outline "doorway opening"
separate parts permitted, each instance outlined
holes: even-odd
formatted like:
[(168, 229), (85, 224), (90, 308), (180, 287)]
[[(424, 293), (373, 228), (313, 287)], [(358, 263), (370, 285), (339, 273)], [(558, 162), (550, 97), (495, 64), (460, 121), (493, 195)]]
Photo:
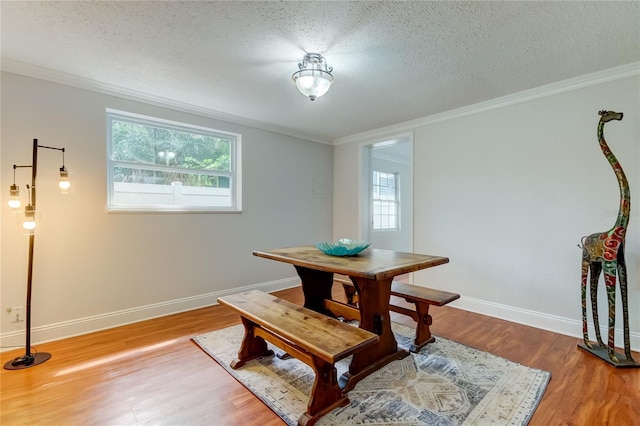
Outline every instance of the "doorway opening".
[(412, 135), (404, 135), (382, 141), (364, 145), (362, 151), (363, 174), (361, 178), (360, 192), (361, 214), (360, 220), (361, 234), (367, 241), (371, 242), (371, 247), (385, 249), (408, 252), (413, 251), (413, 140)]

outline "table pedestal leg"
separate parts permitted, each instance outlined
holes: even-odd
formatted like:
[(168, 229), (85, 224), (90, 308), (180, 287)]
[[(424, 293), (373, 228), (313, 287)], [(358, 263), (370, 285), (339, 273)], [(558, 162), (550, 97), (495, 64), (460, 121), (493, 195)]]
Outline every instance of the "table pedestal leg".
[(315, 270), (299, 266), (294, 266), (302, 282), (302, 288), (304, 296), (304, 307), (329, 316), (336, 317), (328, 310), (324, 308), (324, 299), (332, 299), (333, 273)]
[(377, 344), (369, 346), (366, 350), (355, 353), (351, 362), (348, 373), (343, 374), (340, 380), (346, 391), (352, 389), (358, 381), (392, 361), (404, 358), (410, 354), (406, 351), (398, 348), (391, 326), (389, 306), (392, 279), (377, 281), (363, 278), (351, 277), (358, 293), (360, 314), (361, 318), (360, 327), (379, 335), (380, 339)]

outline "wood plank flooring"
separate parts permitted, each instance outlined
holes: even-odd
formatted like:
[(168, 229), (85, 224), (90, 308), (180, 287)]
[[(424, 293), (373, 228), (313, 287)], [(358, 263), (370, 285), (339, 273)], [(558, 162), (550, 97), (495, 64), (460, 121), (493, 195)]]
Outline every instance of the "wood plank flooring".
[[(0, 373), (0, 423), (4, 426), (33, 425), (176, 425), (280, 426), (284, 424), (273, 412), (234, 379), (190, 340), (191, 336), (239, 323), (239, 317), (225, 306), (215, 306), (36, 346), (39, 350), (52, 353), (52, 359), (41, 365), (26, 370), (10, 371), (2, 369)], [(431, 308), (434, 334), (507, 358), (525, 365), (550, 371), (553, 377), (530, 425), (617, 425), (640, 425), (640, 369), (616, 369), (576, 347), (577, 339), (448, 307)], [(295, 303), (301, 303), (303, 297), (299, 287), (275, 293)], [(2, 364), (20, 355), (22, 351), (2, 353)], [(408, 317), (393, 314), (394, 320), (413, 326)], [(333, 288), (336, 298), (342, 299), (341, 288)], [(635, 360), (640, 360), (640, 354), (634, 353)]]

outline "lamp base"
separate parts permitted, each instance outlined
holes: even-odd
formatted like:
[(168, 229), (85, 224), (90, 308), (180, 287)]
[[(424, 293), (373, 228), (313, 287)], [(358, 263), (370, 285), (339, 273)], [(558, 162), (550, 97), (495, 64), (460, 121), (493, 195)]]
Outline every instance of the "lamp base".
[(42, 352), (38, 352), (40, 353), (26, 355), (24, 356), (18, 357), (8, 362), (3, 367), (8, 370), (16, 370), (23, 369), (35, 366), (41, 364), (50, 359), (52, 355), (50, 353)]

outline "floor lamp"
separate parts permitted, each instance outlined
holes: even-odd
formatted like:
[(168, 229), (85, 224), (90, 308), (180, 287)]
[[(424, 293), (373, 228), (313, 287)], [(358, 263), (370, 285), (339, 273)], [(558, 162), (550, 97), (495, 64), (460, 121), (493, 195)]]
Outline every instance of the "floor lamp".
[(29, 235), (28, 267), (27, 274), (26, 317), (26, 335), (25, 354), (10, 361), (5, 364), (4, 368), (10, 370), (17, 370), (32, 367), (40, 364), (51, 358), (51, 354), (44, 352), (31, 353), (31, 303), (33, 276), (33, 262), (35, 234), (34, 233), (36, 225), (35, 217), (36, 209), (36, 185), (38, 150), (40, 148), (62, 151), (62, 166), (60, 169), (60, 178), (59, 187), (64, 193), (69, 189), (70, 185), (68, 178), (68, 172), (64, 164), (64, 156), (65, 148), (61, 148), (39, 145), (37, 139), (33, 139), (32, 165), (13, 165), (14, 173), (13, 185), (11, 185), (10, 190), (9, 207), (16, 211), (20, 208), (21, 204), (19, 197), (19, 189), (15, 182), (15, 177), (16, 169), (21, 168), (31, 168), (32, 174), (31, 186), (26, 185), (28, 194), (28, 204), (24, 210), (24, 219), (22, 225)]

